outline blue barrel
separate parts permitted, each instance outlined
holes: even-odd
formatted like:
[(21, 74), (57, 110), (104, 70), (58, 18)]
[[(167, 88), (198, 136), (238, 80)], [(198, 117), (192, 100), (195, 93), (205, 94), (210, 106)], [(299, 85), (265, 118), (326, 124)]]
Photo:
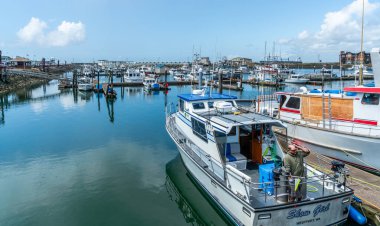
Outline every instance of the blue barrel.
[(354, 220), (354, 221), (360, 225), (363, 225), (367, 223), (367, 218), (362, 214), (355, 208), (351, 205), (349, 211), (349, 217)]

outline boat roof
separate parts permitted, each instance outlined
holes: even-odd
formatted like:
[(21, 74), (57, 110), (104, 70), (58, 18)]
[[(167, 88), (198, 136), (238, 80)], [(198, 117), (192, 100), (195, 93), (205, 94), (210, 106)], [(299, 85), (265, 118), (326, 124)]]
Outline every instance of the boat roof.
[(344, 91), (347, 92), (365, 93), (367, 93), (380, 94), (380, 87), (370, 87), (358, 86), (356, 87), (348, 87), (344, 88)]
[(285, 127), (285, 125), (280, 121), (276, 119), (271, 118), (267, 116), (255, 113), (249, 112), (251, 113), (231, 114), (211, 114), (207, 115), (207, 113), (203, 114), (199, 114), (214, 123), (225, 128), (227, 133), (228, 132), (235, 126), (251, 125), (262, 124), (268, 124), (275, 125), (281, 127)]
[(213, 93), (211, 94), (200, 95), (198, 94), (182, 94), (178, 95), (179, 98), (184, 100), (187, 101), (194, 101), (211, 100), (216, 100), (229, 99), (233, 100), (238, 98), (235, 96), (223, 94)]

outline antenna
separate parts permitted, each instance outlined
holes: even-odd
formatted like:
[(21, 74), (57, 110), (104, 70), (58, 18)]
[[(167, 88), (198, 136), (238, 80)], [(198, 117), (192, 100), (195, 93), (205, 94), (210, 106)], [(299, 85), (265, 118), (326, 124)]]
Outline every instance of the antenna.
[(361, 62), (359, 70), (359, 85), (362, 85), (363, 83), (363, 62), (364, 58), (363, 49), (363, 44), (364, 28), (364, 0), (362, 0), (362, 5), (363, 3), (362, 10), (362, 16), (361, 33), (361, 48), (360, 50)]

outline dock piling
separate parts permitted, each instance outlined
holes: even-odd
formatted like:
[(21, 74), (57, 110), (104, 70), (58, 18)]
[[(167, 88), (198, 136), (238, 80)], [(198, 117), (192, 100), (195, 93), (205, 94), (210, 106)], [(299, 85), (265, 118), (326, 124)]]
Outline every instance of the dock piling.
[(219, 79), (218, 84), (218, 90), (219, 94), (222, 94), (223, 90), (223, 86), (222, 82), (223, 84), (222, 77), (222, 73), (220, 70), (218, 73), (218, 81)]

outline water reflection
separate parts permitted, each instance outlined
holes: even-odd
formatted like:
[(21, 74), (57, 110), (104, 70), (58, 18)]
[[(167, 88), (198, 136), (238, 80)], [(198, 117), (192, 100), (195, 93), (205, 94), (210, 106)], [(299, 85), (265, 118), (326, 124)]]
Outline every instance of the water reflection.
[(207, 200), (203, 193), (197, 186), (187, 171), (182, 162), (179, 154), (177, 157), (166, 164), (166, 170), (167, 176), (165, 185), (170, 199), (176, 203), (183, 216), (187, 223), (194, 225), (218, 225), (229, 225), (228, 221), (222, 213)]
[(107, 105), (107, 109), (110, 122), (113, 123), (115, 118), (114, 117), (114, 105), (115, 99), (113, 98), (105, 98)]

